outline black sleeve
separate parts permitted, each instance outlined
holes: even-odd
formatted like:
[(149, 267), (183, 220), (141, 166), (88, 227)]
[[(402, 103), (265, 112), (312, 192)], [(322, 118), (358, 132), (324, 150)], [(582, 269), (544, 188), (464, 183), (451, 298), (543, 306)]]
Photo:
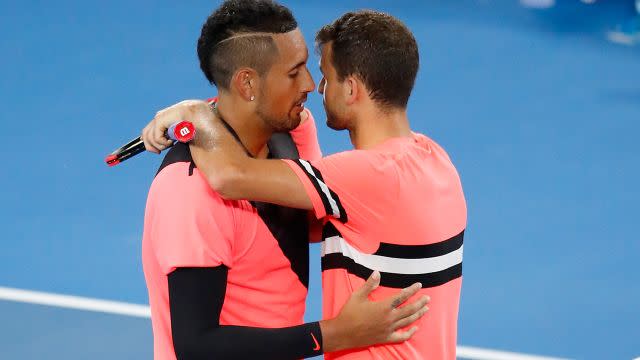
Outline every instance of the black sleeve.
[(168, 275), (171, 324), (174, 348), (178, 359), (182, 360), (201, 359), (276, 359), (280, 360), (305, 358), (322, 354), (322, 340), (319, 322), (314, 322), (286, 328), (260, 328), (236, 326), (222, 326), (218, 323), (225, 296), (228, 270), (225, 266), (210, 268), (179, 268)]

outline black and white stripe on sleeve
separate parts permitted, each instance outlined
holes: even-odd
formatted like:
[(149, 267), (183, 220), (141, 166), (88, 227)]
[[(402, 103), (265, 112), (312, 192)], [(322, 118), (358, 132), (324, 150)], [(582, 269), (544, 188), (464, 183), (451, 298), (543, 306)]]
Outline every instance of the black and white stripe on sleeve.
[(337, 194), (328, 187), (325, 182), (320, 171), (311, 165), (307, 160), (297, 159), (293, 161), (306, 173), (321, 199), (325, 209), (326, 214), (335, 218), (344, 223), (348, 221), (347, 215), (343, 207)]

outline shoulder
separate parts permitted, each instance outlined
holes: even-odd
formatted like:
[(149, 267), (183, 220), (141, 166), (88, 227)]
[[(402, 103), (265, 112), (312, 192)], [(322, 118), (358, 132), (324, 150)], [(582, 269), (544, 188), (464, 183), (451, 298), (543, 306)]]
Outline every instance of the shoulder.
[(373, 173), (379, 173), (389, 171), (389, 157), (384, 153), (373, 150), (350, 150), (330, 155), (312, 163), (322, 170), (333, 172), (337, 171), (341, 173), (350, 174), (355, 177), (369, 176)]
[(220, 195), (211, 188), (203, 175), (189, 162), (175, 162), (163, 167), (153, 180), (148, 194), (147, 209), (157, 214), (166, 214), (171, 216), (203, 218), (211, 216), (222, 217), (228, 217), (233, 209), (233, 202), (224, 200)]
[[(215, 239), (217, 244), (229, 242), (234, 236), (236, 207), (235, 202), (222, 199), (220, 195), (210, 188), (206, 180), (197, 169), (190, 168), (190, 163), (184, 162), (177, 162), (166, 166), (158, 173), (153, 182), (149, 191), (145, 214), (145, 227), (152, 235), (155, 246), (172, 251), (177, 251), (175, 246), (193, 247), (197, 249), (204, 244), (211, 247), (210, 239)], [(176, 241), (180, 237), (182, 242)]]
[(166, 166), (160, 170), (154, 179), (151, 186), (151, 192), (156, 193), (188, 195), (197, 196), (201, 196), (205, 195), (212, 198), (221, 198), (209, 185), (203, 175), (189, 162), (177, 162)]
[[(377, 191), (377, 189), (391, 185), (397, 178), (396, 174), (397, 170), (384, 154), (370, 150), (351, 150), (343, 152), (336, 153), (316, 161), (308, 161), (302, 160), (296, 161), (301, 170), (313, 181), (325, 184), (332, 190), (342, 194), (347, 193), (357, 193), (362, 194), (362, 191)], [(322, 188), (322, 184), (318, 185)]]
[(431, 138), (421, 133), (413, 133), (415, 144), (420, 148), (426, 150), (429, 154), (434, 153), (444, 158), (448, 161), (450, 161), (449, 155), (441, 145)]

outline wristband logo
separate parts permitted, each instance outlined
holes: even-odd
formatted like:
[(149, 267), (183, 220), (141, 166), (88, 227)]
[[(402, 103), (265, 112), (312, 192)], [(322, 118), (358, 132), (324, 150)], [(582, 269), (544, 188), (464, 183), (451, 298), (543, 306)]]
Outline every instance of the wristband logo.
[(311, 336), (315, 344), (315, 348), (314, 346), (313, 350), (316, 351), (320, 350), (320, 346), (316, 338), (313, 333), (310, 333)]

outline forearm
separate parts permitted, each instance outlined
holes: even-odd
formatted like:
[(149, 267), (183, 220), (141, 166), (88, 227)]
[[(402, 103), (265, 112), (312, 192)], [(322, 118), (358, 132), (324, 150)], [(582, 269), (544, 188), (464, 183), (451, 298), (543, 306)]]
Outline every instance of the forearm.
[(312, 204), (302, 184), (293, 171), (286, 163), (281, 160), (254, 159), (246, 156), (226, 156), (224, 152), (214, 148), (209, 150), (199, 146), (191, 145), (192, 156), (200, 172), (204, 175), (211, 187), (225, 199), (236, 200), (245, 199), (276, 204), (289, 207), (312, 210)]
[(318, 322), (283, 328), (266, 328), (231, 326), (221, 326), (219, 320), (225, 298), (228, 269), (224, 266), (210, 268), (177, 268), (168, 277), (171, 325), (174, 348), (178, 359), (236, 359), (240, 358), (281, 359), (297, 359), (322, 354), (322, 334)]
[(284, 359), (297, 359), (315, 356), (322, 354), (322, 338), (319, 324), (315, 322), (292, 327), (272, 329), (268, 328), (243, 327), (237, 326), (222, 326), (189, 334), (184, 334), (184, 339), (177, 339), (176, 350), (177, 359)]
[(312, 204), (302, 184), (293, 171), (283, 160), (260, 160), (247, 158), (232, 165), (233, 174), (228, 174), (229, 180), (224, 183), (224, 196), (233, 199), (247, 199), (275, 204), (283, 206), (311, 210)]

